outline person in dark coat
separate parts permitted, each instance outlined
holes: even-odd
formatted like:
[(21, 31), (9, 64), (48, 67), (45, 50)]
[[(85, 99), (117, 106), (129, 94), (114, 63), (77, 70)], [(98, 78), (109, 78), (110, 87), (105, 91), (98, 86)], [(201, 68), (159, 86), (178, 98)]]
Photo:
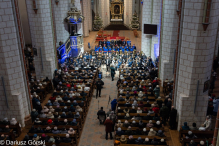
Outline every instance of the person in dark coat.
[(38, 115), (38, 111), (37, 113), (36, 109), (33, 109), (31, 113), (32, 122), (34, 122), (36, 119)]
[(160, 116), (161, 116), (164, 123), (166, 123), (166, 122), (168, 118), (169, 114), (168, 115), (169, 111), (168, 108), (164, 105), (166, 104), (162, 104), (162, 108), (160, 110)]
[(170, 98), (169, 98), (167, 103), (166, 105), (168, 108), (170, 112), (171, 110), (172, 102)]
[(53, 78), (53, 83), (55, 89), (59, 83), (59, 80), (57, 75)]
[(108, 116), (104, 123), (105, 127), (106, 137), (105, 137), (107, 141), (108, 139), (108, 133), (110, 133), (110, 139), (112, 140), (113, 139), (112, 134), (113, 127), (113, 123), (110, 119)]
[(213, 62), (213, 70), (216, 72), (218, 65), (218, 61), (217, 57), (216, 57)]
[(213, 99), (210, 99), (208, 105), (207, 111), (207, 115), (213, 115), (214, 106), (213, 105)]
[(115, 71), (115, 69), (113, 65), (111, 65), (110, 70), (111, 68), (111, 73), (112, 81), (114, 81)]
[(106, 118), (106, 114), (104, 110), (103, 111), (103, 107), (101, 107), (101, 108), (98, 112), (97, 114), (100, 124), (104, 123), (104, 122)]
[(184, 122), (184, 126), (182, 126), (182, 129), (185, 130), (190, 130), (189, 126), (187, 126), (187, 122)]
[(95, 82), (96, 86), (96, 99), (98, 95), (99, 92), (99, 97), (101, 97), (101, 91), (103, 83), (103, 81), (101, 81), (100, 77), (96, 83)]
[(114, 111), (115, 111), (117, 103), (117, 99), (114, 99), (111, 103), (111, 110)]
[(176, 124), (177, 111), (174, 107), (173, 105), (171, 108), (171, 109), (169, 117), (169, 121), (170, 129), (174, 129)]

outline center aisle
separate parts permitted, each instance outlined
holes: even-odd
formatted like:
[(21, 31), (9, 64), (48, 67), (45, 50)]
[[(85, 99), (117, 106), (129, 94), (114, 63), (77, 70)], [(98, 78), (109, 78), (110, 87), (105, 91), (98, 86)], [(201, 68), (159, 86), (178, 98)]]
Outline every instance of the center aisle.
[[(102, 69), (103, 75), (104, 87), (101, 91), (101, 97), (98, 97), (96, 100), (96, 91), (95, 89), (94, 94), (90, 104), (89, 109), (84, 126), (79, 143), (79, 146), (113, 146), (114, 144), (114, 140), (109, 140), (111, 139), (105, 140), (105, 126), (99, 124), (99, 120), (97, 119), (98, 105), (98, 100), (99, 102), (99, 108), (102, 107), (106, 113), (111, 107), (111, 105), (109, 102), (109, 106), (108, 103), (110, 94), (111, 100), (117, 97), (117, 88), (116, 84), (118, 79), (118, 72), (116, 72), (115, 79), (113, 82), (110, 76), (110, 72), (107, 73), (108, 76), (106, 77), (106, 68)], [(107, 104), (108, 106), (108, 108), (107, 109)]]

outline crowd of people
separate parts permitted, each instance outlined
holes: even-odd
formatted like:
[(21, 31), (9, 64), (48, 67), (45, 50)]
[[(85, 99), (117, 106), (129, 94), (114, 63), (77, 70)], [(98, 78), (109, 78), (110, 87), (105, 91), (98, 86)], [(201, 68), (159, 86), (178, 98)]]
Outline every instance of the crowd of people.
[(114, 40), (116, 41), (112, 40), (111, 41), (107, 40), (107, 42), (104, 38), (104, 41), (99, 41), (99, 47), (97, 44), (95, 47), (95, 53), (101, 52), (105, 53), (120, 52), (120, 50), (123, 54), (126, 50), (127, 51), (133, 52), (135, 50), (136, 52), (136, 47), (134, 43), (131, 47), (131, 43), (130, 41), (120, 40)]
[[(98, 86), (100, 80), (95, 81), (98, 73), (98, 66), (94, 65), (93, 67), (89, 66), (89, 62), (85, 62), (86, 66), (82, 66), (82, 58), (78, 57), (78, 58), (68, 60), (63, 64), (59, 70), (55, 70), (54, 74), (53, 83), (54, 90), (52, 94), (47, 103), (43, 107), (40, 102), (40, 100), (36, 97), (38, 96), (36, 92), (32, 93), (34, 94), (32, 101), (34, 110), (31, 113), (32, 120), (34, 124), (31, 128), (27, 134), (24, 139), (26, 141), (32, 139), (37, 140), (35, 141), (44, 140), (48, 143), (64, 144), (66, 143), (77, 144), (77, 138), (81, 130), (83, 121), (84, 122), (89, 103), (91, 99), (91, 95), (93, 94), (93, 89), (95, 85)], [(98, 91), (99, 96), (101, 91)], [(38, 85), (37, 81), (35, 85)]]
[[(29, 59), (29, 75), (31, 93), (33, 108), (31, 115), (33, 125), (24, 139), (24, 141), (33, 140), (44, 140), (49, 143), (77, 143), (77, 134), (79, 134), (81, 126), (84, 120), (91, 96), (92, 96), (94, 86), (96, 89), (96, 98), (101, 96), (101, 90), (104, 84), (100, 67), (106, 66), (107, 71), (111, 72), (112, 82), (117, 71), (119, 71), (119, 78), (117, 82), (118, 93), (118, 97), (111, 102), (111, 109), (105, 113), (102, 106), (97, 114), (100, 124), (104, 124), (106, 134), (105, 139), (108, 140), (108, 134), (110, 134), (110, 139), (113, 139), (112, 131), (115, 133), (115, 143), (126, 144), (164, 145), (167, 145), (164, 127), (169, 122), (170, 129), (176, 129), (176, 121), (177, 111), (172, 104), (172, 92), (171, 81), (166, 80), (168, 93), (163, 100), (160, 95), (160, 81), (158, 78), (158, 68), (156, 68), (160, 58), (156, 58), (154, 62), (151, 57), (141, 52), (136, 52), (135, 45), (131, 46), (130, 42), (122, 41), (105, 41), (99, 42), (99, 46), (95, 46), (95, 54), (86, 52), (75, 58), (68, 58), (64, 64), (60, 64), (60, 69), (54, 71), (54, 77), (52, 81), (54, 90), (52, 95), (44, 106), (41, 105), (43, 95), (48, 93), (47, 85), (51, 86), (51, 82), (48, 78), (37, 80), (32, 76), (31, 71), (34, 71), (32, 55), (30, 50), (26, 50), (26, 54)], [(210, 129), (211, 122), (211, 118), (207, 116), (206, 121), (198, 129), (195, 122), (191, 128), (186, 123), (182, 126), (182, 130), (189, 130), (185, 138), (190, 139), (198, 138), (191, 131), (196, 130), (205, 131)], [(209, 98), (208, 115), (209, 115), (216, 115), (219, 101), (213, 93)], [(9, 121), (5, 118), (0, 124), (6, 125), (0, 131), (6, 132), (10, 132), (9, 124), (16, 124), (16, 118)], [(196, 146), (195, 142), (191, 141), (189, 146)], [(200, 145), (204, 145), (204, 141), (200, 141)], [(5, 138), (5, 135), (1, 135), (0, 139)], [(62, 134), (57, 136), (54, 134)]]

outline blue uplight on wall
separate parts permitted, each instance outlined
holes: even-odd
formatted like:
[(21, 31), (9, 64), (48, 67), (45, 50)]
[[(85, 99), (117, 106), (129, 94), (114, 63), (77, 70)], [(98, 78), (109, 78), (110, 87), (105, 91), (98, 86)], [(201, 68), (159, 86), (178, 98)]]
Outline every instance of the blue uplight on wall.
[(65, 44), (61, 45), (57, 50), (58, 50), (61, 57), (62, 58), (58, 61), (61, 63), (63, 63), (67, 57), (66, 53), (66, 49)]
[(77, 24), (77, 20), (76, 20), (73, 18), (69, 18), (69, 22), (72, 24)]
[(156, 59), (159, 55), (159, 44), (154, 44), (154, 56)]
[(83, 19), (81, 17), (77, 18), (79, 19), (69, 18), (69, 23), (73, 24), (77, 24), (82, 23)]
[(77, 57), (78, 55), (77, 41), (77, 36), (70, 36), (71, 49), (71, 53), (72, 55), (70, 56), (74, 57)]

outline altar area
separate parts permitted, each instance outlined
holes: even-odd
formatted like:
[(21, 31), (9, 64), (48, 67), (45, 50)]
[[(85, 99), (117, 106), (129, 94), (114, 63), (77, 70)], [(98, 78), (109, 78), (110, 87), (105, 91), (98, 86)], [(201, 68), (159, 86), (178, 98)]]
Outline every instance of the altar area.
[(113, 0), (115, 1), (111, 1), (110, 4), (110, 19), (111, 23), (116, 22), (120, 22), (120, 23), (124, 21), (124, 2), (120, 0)]

